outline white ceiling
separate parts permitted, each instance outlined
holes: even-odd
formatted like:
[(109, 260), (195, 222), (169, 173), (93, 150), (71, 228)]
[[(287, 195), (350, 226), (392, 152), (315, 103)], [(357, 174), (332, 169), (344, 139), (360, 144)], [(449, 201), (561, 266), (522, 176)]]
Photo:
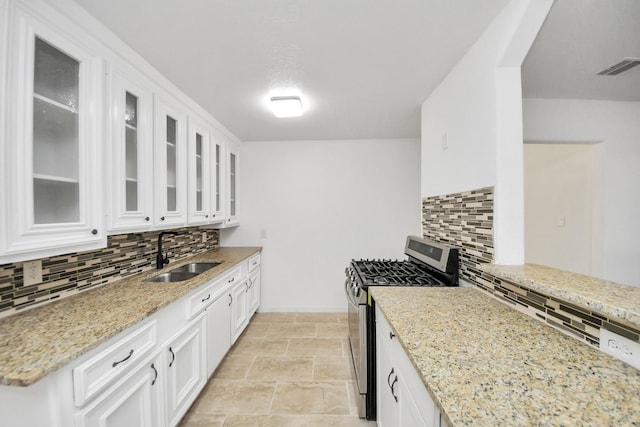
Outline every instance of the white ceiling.
[[(314, 140), (415, 137), (420, 136), (420, 105), (505, 5), (507, 0), (213, 0), (76, 0), (242, 140)], [(301, 118), (277, 119), (267, 110), (267, 100), (274, 90), (293, 88), (301, 92), (307, 112)]]
[(557, 0), (554, 5), (523, 65), (522, 71), (523, 96), (534, 98), (559, 98), (634, 101), (640, 101), (640, 65), (617, 76), (597, 76), (597, 73), (620, 61), (625, 57), (640, 57), (640, 0)]

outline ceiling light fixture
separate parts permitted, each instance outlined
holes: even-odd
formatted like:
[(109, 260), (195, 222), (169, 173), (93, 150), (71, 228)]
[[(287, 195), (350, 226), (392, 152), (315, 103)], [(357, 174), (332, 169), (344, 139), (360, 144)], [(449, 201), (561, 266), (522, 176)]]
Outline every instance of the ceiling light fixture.
[(299, 117), (303, 114), (303, 110), (302, 103), (300, 97), (296, 96), (275, 96), (277, 97), (270, 97), (271, 107), (274, 115), (279, 118), (295, 117)]

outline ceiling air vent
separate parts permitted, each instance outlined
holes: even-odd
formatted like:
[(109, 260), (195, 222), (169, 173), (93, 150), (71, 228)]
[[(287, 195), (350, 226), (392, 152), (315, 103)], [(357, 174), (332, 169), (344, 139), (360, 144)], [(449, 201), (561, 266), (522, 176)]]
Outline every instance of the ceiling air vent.
[(598, 73), (598, 75), (608, 75), (606, 76), (616, 75), (620, 74), (636, 66), (640, 65), (640, 58), (633, 58), (627, 57), (618, 63)]

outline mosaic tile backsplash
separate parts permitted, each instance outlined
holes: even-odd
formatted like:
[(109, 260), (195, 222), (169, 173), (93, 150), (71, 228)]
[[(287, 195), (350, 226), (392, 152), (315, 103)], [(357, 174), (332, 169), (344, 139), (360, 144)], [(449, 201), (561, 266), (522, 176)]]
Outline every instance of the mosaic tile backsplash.
[[(129, 276), (155, 268), (158, 231), (152, 232), (136, 233), (108, 236), (107, 247), (99, 250), (74, 253), (42, 259), (42, 268), (43, 282), (30, 286), (23, 285), (23, 263), (15, 263), (0, 265), (0, 318), (18, 311)], [(191, 227), (172, 230), (181, 234), (163, 236), (163, 248), (171, 261), (182, 259), (206, 251), (217, 248), (219, 244), (219, 230)]]
[(593, 311), (532, 290), (517, 284), (500, 279), (477, 268), (480, 264), (493, 262), (494, 247), (493, 240), (493, 187), (489, 187), (460, 193), (422, 198), (422, 233), (424, 237), (460, 248), (460, 278), (499, 299), (511, 305), (518, 310), (538, 319), (559, 330), (595, 347), (599, 347), (600, 328), (603, 327), (640, 343), (640, 331)]

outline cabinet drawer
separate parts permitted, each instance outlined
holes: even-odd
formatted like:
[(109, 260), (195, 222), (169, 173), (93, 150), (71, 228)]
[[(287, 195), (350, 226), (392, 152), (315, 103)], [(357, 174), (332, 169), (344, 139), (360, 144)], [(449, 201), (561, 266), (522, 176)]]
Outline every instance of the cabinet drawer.
[(227, 273), (222, 276), (218, 279), (216, 281), (214, 285), (220, 284), (220, 286), (233, 285), (241, 281), (243, 277), (242, 270), (241, 266), (236, 266)]
[(214, 284), (208, 284), (201, 290), (197, 292), (192, 296), (187, 299), (187, 308), (186, 313), (187, 319), (191, 319), (200, 312), (206, 307), (213, 302), (214, 298)]
[(82, 406), (127, 371), (154, 348), (156, 341), (156, 324), (155, 319), (139, 327), (94, 356), (73, 370), (74, 401), (76, 406)]
[(258, 253), (250, 257), (248, 261), (249, 271), (253, 271), (255, 269), (260, 266), (261, 260), (261, 253)]

